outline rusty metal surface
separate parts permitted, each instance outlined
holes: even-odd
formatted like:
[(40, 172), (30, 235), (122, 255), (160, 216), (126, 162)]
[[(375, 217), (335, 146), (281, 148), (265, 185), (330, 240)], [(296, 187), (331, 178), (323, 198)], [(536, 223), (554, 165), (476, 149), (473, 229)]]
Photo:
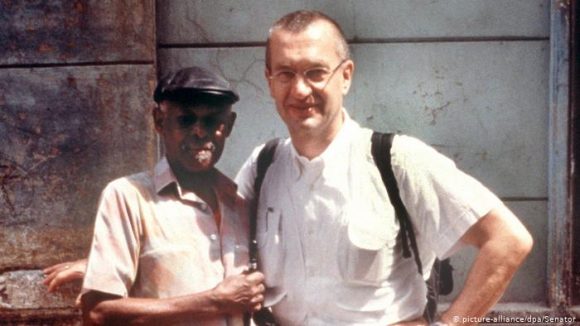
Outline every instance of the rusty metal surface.
[(580, 167), (580, 87), (580, 3), (576, 2), (572, 2), (571, 7), (571, 24), (572, 28), (571, 35), (573, 36), (571, 44), (571, 69), (572, 73), (571, 86), (571, 96), (572, 144), (572, 154), (571, 165), (572, 173), (571, 177), (572, 183), (572, 189), (571, 198), (572, 202), (573, 230), (573, 279), (572, 286), (573, 304), (580, 305), (580, 173), (578, 170)]
[(63, 308), (75, 308), (75, 299), (80, 290), (80, 281), (64, 285), (59, 291), (52, 293), (48, 293), (42, 282), (44, 278), (42, 271), (38, 270), (24, 270), (20, 271), (7, 272), (0, 274), (0, 310), (17, 309)]
[(39, 309), (6, 311), (0, 310), (0, 325), (4, 326), (8, 325), (13, 326), (78, 326), (82, 325), (80, 309), (72, 309), (68, 308), (66, 309)]
[(0, 325), (80, 325), (80, 311), (73, 306), (81, 283), (67, 284), (54, 294), (49, 294), (42, 283), (41, 269), (55, 263), (86, 256), (92, 235), (93, 221), (100, 190), (112, 179), (152, 166), (156, 158), (156, 141), (150, 118), (151, 96), (155, 78), (155, 1), (74, 0), (22, 1), (0, 0)]
[(9, 65), (93, 62), (132, 61), (153, 61), (155, 56), (155, 5), (153, 0), (140, 1), (88, 0), (76, 0), (22, 1), (2, 0), (0, 4), (0, 64)]
[(550, 199), (548, 203), (549, 230), (548, 247), (548, 300), (550, 307), (558, 309), (569, 307), (572, 301), (572, 228), (572, 221), (569, 186), (569, 166), (570, 158), (568, 148), (569, 144), (570, 78), (570, 9), (568, 1), (558, 0), (551, 0), (551, 35), (549, 103), (549, 166), (548, 193)]
[(86, 255), (98, 197), (105, 184), (112, 179), (153, 165), (155, 158), (155, 137), (150, 118), (151, 94), (155, 76), (153, 65), (128, 66), (117, 65), (113, 66), (19, 69), (0, 69), (0, 253), (0, 271), (40, 268), (53, 263)]

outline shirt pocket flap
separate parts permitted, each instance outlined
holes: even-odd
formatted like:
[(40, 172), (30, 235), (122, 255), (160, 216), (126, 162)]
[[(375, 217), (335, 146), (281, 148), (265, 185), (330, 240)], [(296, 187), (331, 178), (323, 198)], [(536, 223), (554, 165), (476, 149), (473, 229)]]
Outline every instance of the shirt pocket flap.
[(370, 209), (359, 209), (358, 213), (351, 215), (348, 225), (348, 238), (353, 245), (361, 249), (368, 250), (378, 250), (384, 247), (393, 248), (396, 243), (396, 237), (392, 236), (398, 234), (399, 226), (395, 218), (393, 207), (385, 207), (384, 211), (380, 212)]

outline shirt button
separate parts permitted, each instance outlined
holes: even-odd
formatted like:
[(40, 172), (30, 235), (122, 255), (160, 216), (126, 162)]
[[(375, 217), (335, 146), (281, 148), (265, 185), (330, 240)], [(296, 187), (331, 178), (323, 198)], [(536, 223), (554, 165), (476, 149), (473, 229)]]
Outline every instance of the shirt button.
[(218, 238), (217, 234), (211, 234), (209, 237), (211, 241), (216, 241)]

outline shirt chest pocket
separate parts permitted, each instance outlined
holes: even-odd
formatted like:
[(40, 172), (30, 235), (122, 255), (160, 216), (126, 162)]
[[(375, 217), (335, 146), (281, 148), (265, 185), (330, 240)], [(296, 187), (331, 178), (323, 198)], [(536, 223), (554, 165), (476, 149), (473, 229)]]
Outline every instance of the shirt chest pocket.
[(389, 276), (393, 269), (394, 251), (396, 250), (395, 241), (387, 243), (379, 249), (363, 249), (356, 246), (351, 243), (347, 236), (341, 238), (338, 249), (338, 260), (339, 270), (343, 280), (349, 283), (354, 283), (364, 285), (370, 285), (377, 286), (384, 282)]
[(342, 278), (349, 283), (355, 283), (365, 285), (379, 285), (388, 278), (392, 271), (392, 267), (393, 247), (386, 246), (377, 250), (369, 250), (359, 248), (350, 244), (345, 244), (341, 252), (341, 256), (339, 259), (339, 267)]
[(268, 287), (274, 287), (280, 284), (282, 277), (283, 266), (285, 259), (285, 254), (283, 238), (281, 213), (277, 208), (267, 207), (259, 210), (258, 214), (257, 233), (256, 233), (258, 245), (259, 257), (259, 269), (263, 271), (265, 275), (265, 282)]
[(400, 250), (397, 246), (398, 223), (394, 223), (394, 212), (386, 210), (387, 214), (368, 210), (360, 210), (358, 214), (351, 212), (350, 222), (342, 229), (338, 245), (338, 265), (341, 276), (347, 282), (369, 285), (379, 285), (387, 279), (392, 272), (395, 258), (395, 250)]

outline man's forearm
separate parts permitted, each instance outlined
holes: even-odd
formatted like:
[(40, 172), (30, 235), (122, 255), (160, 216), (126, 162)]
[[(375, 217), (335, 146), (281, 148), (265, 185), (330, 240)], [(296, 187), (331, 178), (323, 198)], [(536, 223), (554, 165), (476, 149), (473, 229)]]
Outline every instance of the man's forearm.
[[(180, 297), (164, 299), (124, 298), (104, 299), (100, 296), (93, 298), (85, 298), (88, 294), (83, 297), (83, 312), (86, 325), (129, 325), (133, 324), (146, 325), (156, 325), (185, 320), (201, 320), (226, 314), (224, 307), (216, 300), (211, 291), (207, 291), (199, 293)], [(91, 305), (90, 301), (94, 301)]]
[(517, 269), (518, 265), (514, 265), (515, 261), (510, 262), (494, 260), (489, 260), (489, 255), (482, 251), (480, 251), (466, 281), (463, 289), (459, 295), (442, 317), (443, 320), (450, 323), (465, 324), (464, 321), (469, 324), (469, 317), (482, 317), (489, 311), (502, 295)]
[(264, 277), (260, 272), (252, 272), (227, 277), (213, 289), (206, 291), (179, 297), (162, 299), (146, 298), (124, 298), (96, 291), (91, 291), (82, 295), (83, 318), (86, 325), (118, 324), (123, 325), (137, 324), (142, 325), (157, 325), (184, 320), (200, 320), (220, 316), (241, 314), (246, 311), (256, 311), (260, 309), (263, 301), (264, 285), (262, 284)]
[[(479, 251), (469, 273), (463, 289), (456, 299), (442, 316), (442, 320), (452, 325), (457, 324), (468, 325), (473, 323), (473, 317), (483, 317), (501, 297), (515, 273), (531, 249), (532, 241), (528, 232), (512, 213), (506, 208), (505, 210), (493, 211), (481, 220), (474, 231), (478, 236), (474, 238), (466, 238), (467, 242), (479, 247)], [(489, 237), (481, 237), (481, 234), (487, 234)]]

